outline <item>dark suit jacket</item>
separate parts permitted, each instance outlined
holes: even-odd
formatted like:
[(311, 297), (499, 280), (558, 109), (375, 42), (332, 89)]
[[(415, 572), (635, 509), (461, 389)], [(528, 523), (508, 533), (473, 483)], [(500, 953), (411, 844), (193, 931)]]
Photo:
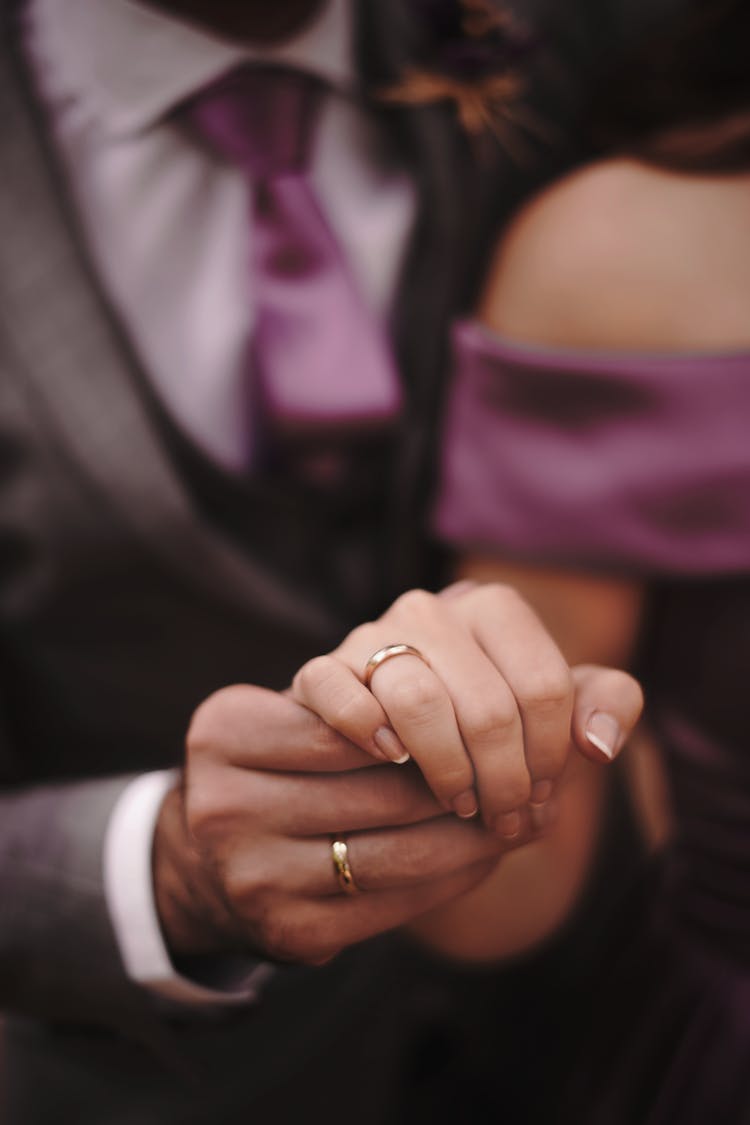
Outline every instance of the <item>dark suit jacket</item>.
[[(373, 942), (321, 971), (281, 971), (259, 1007), (224, 1017), (189, 1018), (131, 986), (123, 973), (103, 898), (100, 849), (109, 812), (133, 772), (178, 762), (189, 715), (201, 699), (221, 685), (242, 680), (282, 687), (299, 664), (386, 603), (399, 588), (439, 578), (422, 528), (447, 356), (445, 331), (452, 316), (471, 307), (500, 220), (521, 196), (571, 158), (564, 131), (528, 168), (516, 168), (496, 150), (479, 167), (448, 109), (383, 110), (412, 165), (421, 196), (420, 216), (401, 284), (393, 330), (410, 401), (379, 502), (361, 516), (372, 541), (387, 545), (379, 569), (386, 579), (353, 591), (343, 608), (333, 579), (346, 536), (336, 516), (289, 489), (249, 486), (243, 534), (234, 534), (189, 487), (128, 343), (86, 261), (66, 192), (17, 51), (16, 4), (2, 0), (0, 54), (0, 596), (0, 1004), (11, 1014), (7, 1038), (8, 1122), (192, 1122), (320, 1120), (329, 1112), (353, 1121), (392, 1120), (388, 1077), (395, 1064), (393, 1013), (404, 990), (392, 970), (392, 942)], [(415, 41), (408, 4), (395, 0), (362, 3), (360, 30), (364, 72), (371, 88), (394, 80), (407, 63)], [(565, 120), (559, 90), (554, 116)], [(347, 1059), (333, 1049), (344, 1037)]]

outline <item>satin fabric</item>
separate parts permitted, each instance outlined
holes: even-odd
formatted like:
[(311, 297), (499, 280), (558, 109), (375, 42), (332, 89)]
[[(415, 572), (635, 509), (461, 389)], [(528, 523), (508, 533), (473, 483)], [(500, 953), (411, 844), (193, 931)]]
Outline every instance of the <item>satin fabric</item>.
[(439, 533), (461, 551), (478, 545), (506, 556), (636, 576), (649, 590), (636, 668), (646, 688), (647, 716), (662, 750), (675, 829), (670, 844), (619, 887), (619, 904), (591, 956), (575, 1004), (576, 1054), (556, 1100), (555, 1121), (591, 1125), (741, 1125), (750, 1120), (750, 708), (746, 682), (750, 653), (750, 353), (667, 355), (578, 353), (516, 344), (471, 321), (459, 323), (454, 334), (454, 382), (445, 435), (443, 476), (434, 514)]

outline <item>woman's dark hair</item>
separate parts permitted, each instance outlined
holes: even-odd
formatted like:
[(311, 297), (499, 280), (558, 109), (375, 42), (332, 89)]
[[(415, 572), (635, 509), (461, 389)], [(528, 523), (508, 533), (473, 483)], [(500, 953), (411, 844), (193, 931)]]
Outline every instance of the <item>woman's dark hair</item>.
[(750, 0), (684, 0), (670, 18), (643, 28), (624, 49), (602, 59), (602, 71), (591, 102), (590, 125), (594, 142), (604, 151), (633, 155), (662, 166), (686, 171), (727, 172), (750, 170)]

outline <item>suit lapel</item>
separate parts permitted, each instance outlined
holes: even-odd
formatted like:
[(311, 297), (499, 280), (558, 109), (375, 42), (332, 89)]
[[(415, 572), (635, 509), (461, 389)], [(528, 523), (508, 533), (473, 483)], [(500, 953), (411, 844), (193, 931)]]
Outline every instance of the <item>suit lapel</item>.
[(244, 556), (197, 515), (161, 444), (153, 418), (138, 390), (134, 360), (88, 269), (63, 200), (63, 190), (25, 83), (23, 67), (14, 50), (14, 4), (2, 5), (2, 39), (0, 43), (0, 125), (4, 154), (0, 193), (0, 313), (13, 360), (75, 465), (143, 542), (184, 579), (223, 599), (259, 608), (273, 618), (302, 628), (325, 629), (327, 621), (316, 606), (289, 593), (273, 576)]

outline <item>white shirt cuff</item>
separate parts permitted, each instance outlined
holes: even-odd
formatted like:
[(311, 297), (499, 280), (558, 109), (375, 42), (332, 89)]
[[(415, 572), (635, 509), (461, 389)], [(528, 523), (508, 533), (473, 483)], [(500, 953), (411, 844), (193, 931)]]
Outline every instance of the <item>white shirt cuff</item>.
[(152, 871), (152, 850), (155, 827), (163, 800), (178, 781), (177, 771), (165, 770), (141, 775), (129, 784), (121, 794), (111, 814), (106, 833), (103, 858), (105, 895), (120, 953), (127, 973), (132, 980), (162, 996), (191, 1005), (208, 1006), (246, 1004), (256, 999), (261, 985), (273, 971), (272, 965), (261, 963), (249, 971), (236, 972), (227, 984), (226, 990), (205, 987), (179, 974), (172, 964), (162, 935), (155, 902)]

